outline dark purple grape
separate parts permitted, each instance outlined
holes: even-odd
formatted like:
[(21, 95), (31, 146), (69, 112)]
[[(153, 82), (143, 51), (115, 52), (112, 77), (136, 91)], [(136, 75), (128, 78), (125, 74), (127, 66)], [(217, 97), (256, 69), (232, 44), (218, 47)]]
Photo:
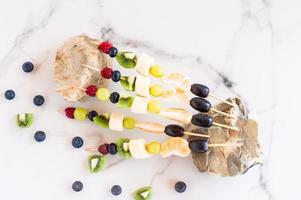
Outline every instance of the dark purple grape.
[(190, 148), (192, 152), (197, 153), (203, 153), (208, 151), (208, 141), (206, 140), (193, 140), (189, 142), (189, 148)]
[(208, 87), (204, 85), (200, 84), (192, 84), (191, 87), (190, 91), (197, 96), (204, 98), (206, 98), (209, 94), (210, 91)]
[(184, 134), (184, 128), (180, 126), (175, 124), (170, 124), (172, 125), (167, 125), (165, 128), (164, 132), (168, 135), (172, 137), (182, 137)]
[(207, 115), (201, 114), (195, 114), (197, 115), (193, 115), (191, 122), (193, 124), (197, 126), (204, 127), (211, 127), (213, 123), (213, 118)]
[(191, 107), (198, 111), (203, 112), (209, 112), (209, 111), (211, 107), (211, 103), (207, 100), (199, 97), (195, 97), (191, 99), (190, 102)]

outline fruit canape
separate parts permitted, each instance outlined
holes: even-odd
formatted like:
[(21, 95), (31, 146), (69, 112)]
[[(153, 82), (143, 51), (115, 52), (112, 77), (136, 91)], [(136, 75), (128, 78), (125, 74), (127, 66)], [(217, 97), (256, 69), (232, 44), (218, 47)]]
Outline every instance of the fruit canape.
[(148, 143), (143, 139), (138, 139), (118, 138), (115, 143), (106, 143), (102, 144), (97, 148), (89, 148), (85, 151), (95, 152), (99, 152), (101, 155), (91, 155), (88, 159), (90, 171), (94, 173), (101, 171), (105, 167), (107, 160), (106, 154), (107, 155), (109, 154), (114, 155), (118, 153), (122, 158), (127, 159), (131, 158), (138, 159), (144, 159), (149, 158), (157, 154), (164, 158), (174, 155), (181, 157), (185, 157), (190, 156), (191, 152), (198, 153), (203, 153), (208, 152), (209, 148), (224, 147), (240, 147), (243, 145), (240, 143), (233, 143), (213, 144), (209, 144), (208, 140), (202, 139), (195, 139), (189, 142), (185, 139), (181, 137), (172, 137), (167, 139), (161, 143), (155, 141)]
[(110, 114), (106, 113), (102, 114), (98, 114), (96, 111), (92, 111), (88, 112), (87, 109), (79, 107), (80, 108), (68, 107), (65, 110), (65, 116), (71, 119), (82, 120), (86, 120), (87, 118), (95, 124), (104, 128), (108, 128), (114, 131), (123, 131), (123, 128), (128, 129), (133, 129), (137, 128), (137, 129), (153, 133), (162, 134), (164, 133), (169, 136), (174, 137), (181, 137), (185, 135), (188, 135), (201, 137), (208, 138), (208, 135), (200, 134), (193, 133), (185, 131), (183, 127), (175, 124), (172, 124), (165, 126), (159, 123), (147, 122), (138, 122), (135, 118), (131, 117), (127, 117), (122, 113), (113, 112)]

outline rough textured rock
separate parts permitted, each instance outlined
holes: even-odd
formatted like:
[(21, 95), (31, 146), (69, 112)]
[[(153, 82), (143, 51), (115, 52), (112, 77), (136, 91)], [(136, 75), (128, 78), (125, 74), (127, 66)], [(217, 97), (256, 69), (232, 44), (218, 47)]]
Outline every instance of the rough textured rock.
[[(238, 117), (235, 119), (226, 118), (211, 112), (209, 114), (214, 117), (214, 121), (223, 124), (234, 125), (241, 130), (238, 132), (214, 126), (208, 129), (204, 128), (196, 128), (191, 132), (201, 133), (210, 135), (209, 143), (232, 143), (239, 142), (243, 144), (241, 147), (227, 147), (209, 148), (209, 151), (205, 153), (192, 153), (193, 162), (200, 172), (207, 172), (217, 174), (223, 176), (234, 176), (238, 174), (244, 173), (250, 168), (260, 163), (260, 158), (261, 152), (258, 137), (258, 127), (257, 122), (251, 119), (248, 119), (248, 113), (245, 107), (239, 98), (228, 99), (239, 106), (236, 108), (231, 107), (224, 103), (219, 104), (214, 108), (229, 113), (234, 114)], [(189, 137), (188, 140), (198, 139), (195, 137)]]
[(92, 41), (100, 42), (96, 40), (91, 38), (90, 39), (87, 35), (83, 34), (81, 35), (75, 36), (67, 40), (57, 51), (55, 61), (55, 73), (56, 89), (58, 93), (64, 97), (68, 101), (73, 102), (77, 102), (83, 100), (86, 95), (83, 89), (87, 86), (91, 84), (99, 85), (104, 84), (99, 72), (94, 70), (88, 69), (81, 64), (85, 64), (97, 68), (101, 69), (106, 66), (111, 66), (112, 61), (110, 57), (100, 52), (97, 47)]

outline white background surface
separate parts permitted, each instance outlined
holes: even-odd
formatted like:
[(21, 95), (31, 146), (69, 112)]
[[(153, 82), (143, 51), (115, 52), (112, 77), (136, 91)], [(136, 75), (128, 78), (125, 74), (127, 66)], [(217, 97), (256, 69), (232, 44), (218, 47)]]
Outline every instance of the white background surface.
[[(154, 190), (154, 199), (179, 199), (228, 200), (255, 199), (266, 200), (299, 199), (300, 159), (299, 103), (301, 35), (301, 2), (297, 0), (237, 0), (189, 1), (169, 0), (165, 1), (113, 0), (70, 0), (52, 1), (48, 0), (8, 1), (1, 0), (0, 13), (0, 71), (0, 112), (2, 116), (0, 123), (0, 199), (66, 199), (132, 199), (132, 192), (139, 187), (151, 184)], [(263, 147), (263, 165), (252, 168), (247, 174), (231, 178), (223, 178), (199, 173), (193, 165), (191, 157), (162, 159), (158, 156), (150, 159), (121, 161), (116, 157), (111, 157), (107, 169), (99, 174), (90, 174), (87, 169), (86, 159), (88, 154), (81, 149), (75, 150), (70, 143), (72, 138), (78, 134), (85, 139), (85, 147), (93, 147), (103, 142), (110, 142), (121, 136), (136, 138), (142, 137), (148, 140), (156, 139), (160, 141), (165, 138), (139, 132), (117, 134), (94, 126), (87, 122), (80, 122), (69, 120), (56, 111), (70, 105), (55, 93), (53, 62), (56, 50), (65, 39), (81, 33), (87, 33), (91, 37), (109, 39), (120, 49), (147, 53), (155, 58), (156, 62), (165, 66), (169, 71), (180, 71), (186, 74), (195, 82), (200, 82), (209, 86), (215, 94), (225, 97), (237, 95), (244, 99), (250, 110), (252, 116), (259, 121), (261, 142)], [(37, 118), (30, 129), (20, 129), (15, 126), (15, 113), (33, 112)], [(107, 104), (101, 104), (94, 98), (81, 105), (91, 109), (107, 112), (117, 109)], [(187, 191), (181, 195), (173, 190), (174, 183), (179, 180), (187, 182)], [(25, 75), (20, 66), (27, 60), (32, 61), (36, 67), (33, 73)], [(36, 143), (33, 139), (33, 133), (38, 130), (47, 132), (47, 140), (42, 143)], [(31, 101), (37, 93), (46, 96), (46, 103), (41, 107), (35, 107)], [(84, 184), (84, 190), (78, 194), (72, 191), (71, 186), (74, 180), (81, 180)], [(123, 189), (122, 195), (115, 197), (110, 194), (110, 189), (113, 184), (120, 184)], [(16, 97), (12, 102), (4, 99), (4, 91), (10, 88), (16, 90)]]

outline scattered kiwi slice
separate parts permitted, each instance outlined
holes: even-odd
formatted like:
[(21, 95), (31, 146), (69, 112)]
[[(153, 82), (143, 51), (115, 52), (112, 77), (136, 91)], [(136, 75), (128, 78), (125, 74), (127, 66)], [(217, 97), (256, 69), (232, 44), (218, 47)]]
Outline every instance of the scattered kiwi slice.
[(90, 157), (89, 155), (88, 162), (91, 173), (96, 173), (102, 170), (105, 166), (107, 162), (107, 157), (103, 155), (91, 155)]
[(107, 114), (102, 114), (104, 115), (99, 115), (94, 117), (93, 119), (93, 123), (100, 126), (104, 128), (108, 128), (109, 126), (109, 119), (111, 117)]
[(117, 150), (119, 154), (122, 158), (128, 159), (132, 157), (128, 147), (129, 139), (127, 138), (118, 138), (116, 141)]
[(134, 76), (121, 76), (120, 81), (120, 85), (121, 83), (122, 87), (128, 91), (135, 91), (135, 87), (136, 77)]
[(137, 61), (137, 55), (135, 53), (131, 52), (119, 52), (116, 57), (116, 59), (120, 65), (124, 67), (129, 69), (134, 68), (135, 68)]
[(148, 187), (144, 187), (139, 189), (135, 191), (134, 196), (135, 200), (150, 200), (152, 197), (152, 189), (149, 185)]
[(33, 120), (33, 114), (31, 113), (25, 113), (21, 114), (17, 114), (17, 125), (22, 128), (26, 128), (28, 127), (32, 124)]

